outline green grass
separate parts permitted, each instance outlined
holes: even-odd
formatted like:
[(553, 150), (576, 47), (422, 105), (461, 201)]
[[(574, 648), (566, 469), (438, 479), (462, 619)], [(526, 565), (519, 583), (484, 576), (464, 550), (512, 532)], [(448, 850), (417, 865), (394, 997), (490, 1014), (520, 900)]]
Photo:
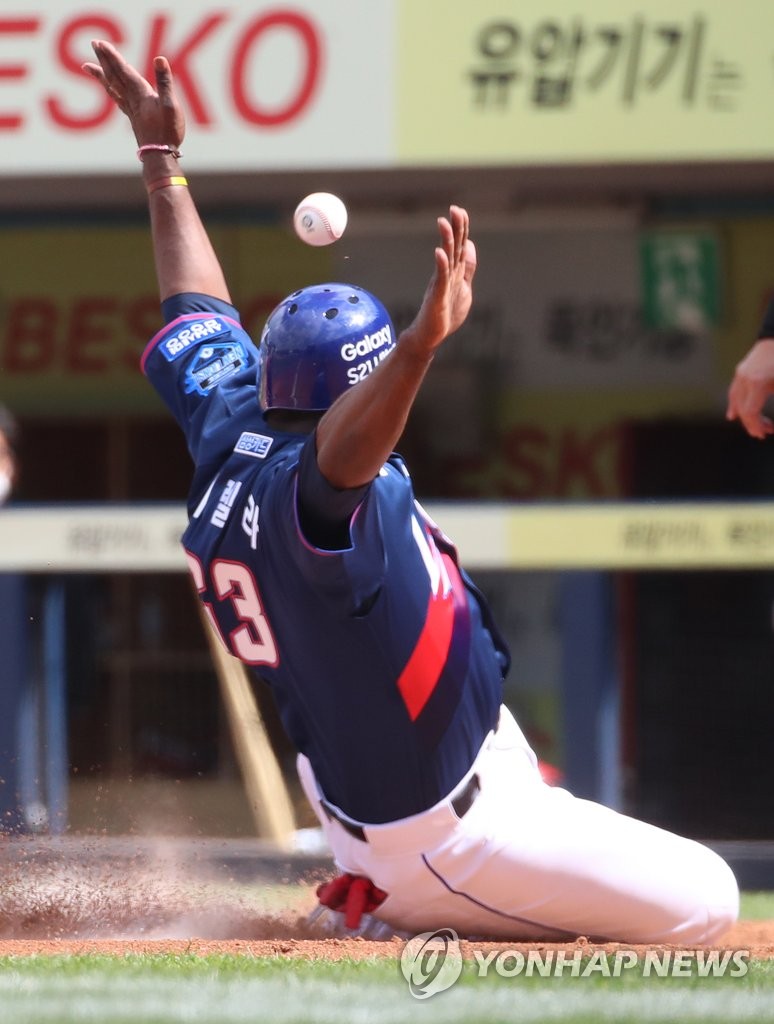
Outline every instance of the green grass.
[(745, 978), (643, 978), (632, 972), (610, 980), (597, 975), (587, 978), (503, 978), (493, 973), (480, 979), (475, 963), (468, 963), (456, 987), (420, 1003), (413, 999), (395, 961), (326, 962), (279, 958), (160, 956), (0, 958), (0, 1018), (4, 1024), (239, 1024), (258, 1021), (274, 1024), (387, 1024), (509, 1022), (682, 1022), (774, 1022), (774, 963), (754, 962)]
[[(603, 1022), (626, 1024), (774, 1022), (774, 961), (751, 961), (745, 977), (708, 977), (646, 978), (636, 969), (608, 979), (596, 971), (588, 977), (502, 977), (492, 970), (480, 978), (476, 962), (466, 962), (459, 982), (451, 989), (420, 1002), (412, 998), (396, 959), (329, 962), (277, 957), (166, 955), (97, 956), (0, 957), (0, 1024), (245, 1024), (259, 1021), (268, 1024), (437, 1024), (516, 1024), (579, 1024)], [(774, 893), (744, 893), (741, 916), (746, 919), (774, 919)], [(278, 886), (277, 901), (282, 906), (288, 893)]]
[(740, 919), (745, 920), (774, 920), (774, 891), (754, 891), (752, 892), (742, 892), (741, 899)]

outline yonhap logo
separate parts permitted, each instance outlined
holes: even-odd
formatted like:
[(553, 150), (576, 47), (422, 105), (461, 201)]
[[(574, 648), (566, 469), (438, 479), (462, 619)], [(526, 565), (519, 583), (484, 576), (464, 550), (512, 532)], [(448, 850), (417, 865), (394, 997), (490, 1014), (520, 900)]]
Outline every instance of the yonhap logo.
[(452, 928), (444, 928), (431, 932), (420, 933), (409, 940), (402, 951), (400, 964), (402, 973), (408, 984), (410, 993), (414, 998), (422, 1000), (449, 989), (460, 977), (462, 970), (462, 958), (458, 935)]

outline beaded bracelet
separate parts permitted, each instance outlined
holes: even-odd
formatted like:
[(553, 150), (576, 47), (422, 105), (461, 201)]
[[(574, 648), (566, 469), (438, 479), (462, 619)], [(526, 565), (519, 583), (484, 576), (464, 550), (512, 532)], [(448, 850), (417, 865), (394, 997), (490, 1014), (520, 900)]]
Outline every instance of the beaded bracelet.
[(139, 147), (137, 154), (138, 159), (142, 162), (144, 157), (144, 154), (149, 151), (156, 151), (166, 153), (178, 159), (181, 159), (181, 152), (176, 148), (166, 144), (146, 144)]

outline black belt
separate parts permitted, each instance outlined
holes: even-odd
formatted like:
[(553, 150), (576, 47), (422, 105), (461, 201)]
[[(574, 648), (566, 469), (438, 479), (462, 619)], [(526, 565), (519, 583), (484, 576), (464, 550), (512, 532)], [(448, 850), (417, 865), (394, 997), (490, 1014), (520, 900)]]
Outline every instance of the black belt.
[[(480, 780), (475, 773), (467, 783), (461, 792), (451, 800), (451, 806), (458, 818), (462, 819), (470, 809), (480, 792)], [(328, 818), (337, 821), (348, 834), (363, 842), (367, 842), (367, 837), (364, 828), (343, 818), (336, 809), (321, 798), (321, 805)]]

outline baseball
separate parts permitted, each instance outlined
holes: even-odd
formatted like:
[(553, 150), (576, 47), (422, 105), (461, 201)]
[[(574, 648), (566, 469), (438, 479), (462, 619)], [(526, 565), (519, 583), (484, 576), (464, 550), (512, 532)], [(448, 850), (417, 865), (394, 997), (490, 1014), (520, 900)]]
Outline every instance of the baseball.
[(297, 205), (293, 219), (294, 229), (301, 240), (309, 245), (318, 246), (328, 245), (339, 239), (344, 232), (347, 222), (347, 210), (341, 199), (332, 193), (318, 192), (307, 196)]

